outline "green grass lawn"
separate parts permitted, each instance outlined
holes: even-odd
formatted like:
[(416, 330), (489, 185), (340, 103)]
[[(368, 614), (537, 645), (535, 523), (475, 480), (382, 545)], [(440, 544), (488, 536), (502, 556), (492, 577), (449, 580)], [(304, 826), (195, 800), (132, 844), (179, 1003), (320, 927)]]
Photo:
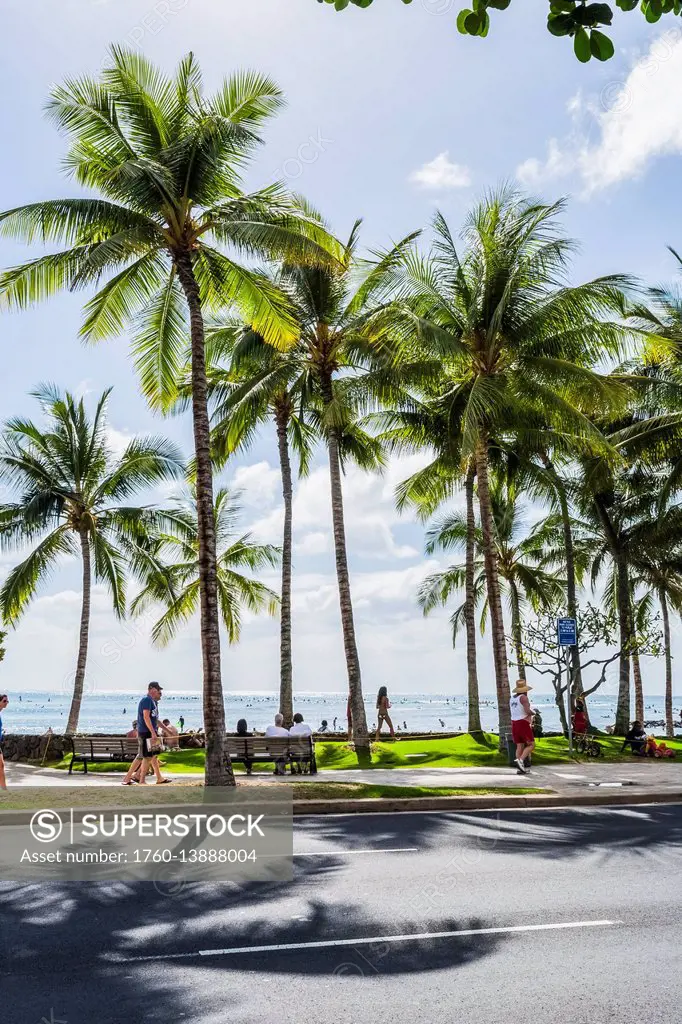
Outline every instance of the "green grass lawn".
[(471, 787), (467, 788), (439, 787), (430, 787), (379, 785), (327, 781), (323, 782), (308, 782), (295, 784), (294, 800), (363, 799), (386, 799), (485, 795), (513, 795), (538, 794), (550, 791), (536, 788), (492, 787)]
[[(492, 795), (516, 795), (539, 794), (551, 791), (535, 788), (491, 787), (423, 787), (380, 785), (326, 781), (297, 781), (289, 777), (286, 781), (254, 779), (246, 785), (262, 795), (286, 785), (292, 787), (294, 801), (346, 799), (404, 799)], [(202, 783), (198, 780), (191, 783), (179, 783), (175, 786), (157, 788), (154, 784), (135, 788), (105, 787), (55, 788), (49, 792), (49, 808), (76, 808), (84, 810), (102, 811), (124, 807), (145, 807), (181, 805), (200, 802), (204, 791)], [(14, 810), (32, 810), (46, 805), (46, 790), (40, 787), (20, 787), (0, 794), (0, 812)]]
[[(500, 754), (497, 748), (497, 736), (492, 734), (477, 736), (464, 734), (451, 738), (424, 738), (372, 744), (372, 768), (444, 767), (501, 767), (507, 764), (506, 756)], [(318, 767), (327, 770), (358, 769), (357, 759), (352, 749), (344, 742), (317, 742), (316, 747)], [(204, 773), (204, 750), (193, 749), (163, 753), (159, 758), (166, 773)], [(567, 739), (561, 737), (538, 738), (534, 759), (536, 765), (570, 762)], [(596, 761), (629, 762), (633, 760), (630, 754), (620, 754), (621, 739), (604, 735), (597, 737), (605, 755)], [(125, 771), (128, 765), (107, 763), (88, 766), (90, 771)], [(682, 752), (682, 740), (667, 741), (672, 748)], [(256, 766), (256, 771), (266, 771), (275, 767), (266, 764)], [(55, 766), (61, 768), (68, 767), (70, 756)], [(83, 768), (77, 767), (73, 772), (80, 774)], [(243, 771), (237, 765), (236, 771)]]

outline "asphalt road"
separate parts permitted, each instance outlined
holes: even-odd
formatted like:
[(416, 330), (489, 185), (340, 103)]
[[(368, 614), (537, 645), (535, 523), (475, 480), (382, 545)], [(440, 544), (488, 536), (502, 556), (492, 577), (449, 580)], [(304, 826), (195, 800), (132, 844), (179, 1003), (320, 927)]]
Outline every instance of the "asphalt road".
[(0, 1020), (5, 1024), (118, 1024), (186, 1020), (199, 1024), (342, 1024), (416, 1021), (472, 1024), (527, 1020), (535, 1024), (601, 1024), (634, 1020), (679, 1021), (682, 992), (680, 925), (682, 903), (682, 805), (460, 814), (411, 814), (297, 819), (294, 880), (288, 884), (245, 886), (189, 884), (170, 894), (157, 893), (151, 885), (101, 884), (0, 885)]

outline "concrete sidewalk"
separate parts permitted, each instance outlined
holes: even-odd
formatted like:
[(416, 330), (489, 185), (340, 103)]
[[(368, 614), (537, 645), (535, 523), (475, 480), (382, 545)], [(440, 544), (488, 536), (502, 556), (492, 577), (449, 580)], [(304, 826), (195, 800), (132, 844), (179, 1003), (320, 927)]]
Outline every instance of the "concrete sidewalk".
[[(315, 776), (295, 776), (297, 782), (323, 782), (367, 783), (378, 785), (461, 788), (543, 788), (565, 795), (611, 789), (629, 789), (634, 793), (679, 792), (682, 800), (682, 763), (634, 760), (622, 763), (582, 763), (537, 766), (529, 775), (521, 776), (512, 768), (422, 768), (321, 771)], [(60, 770), (8, 763), (6, 767), (8, 783), (11, 787), (61, 786), (86, 787), (119, 786), (123, 776), (119, 773), (68, 773)], [(169, 778), (178, 784), (203, 781), (201, 774), (169, 774)], [(272, 774), (254, 772), (253, 778), (272, 778)], [(239, 781), (248, 785), (248, 779), (240, 774)]]

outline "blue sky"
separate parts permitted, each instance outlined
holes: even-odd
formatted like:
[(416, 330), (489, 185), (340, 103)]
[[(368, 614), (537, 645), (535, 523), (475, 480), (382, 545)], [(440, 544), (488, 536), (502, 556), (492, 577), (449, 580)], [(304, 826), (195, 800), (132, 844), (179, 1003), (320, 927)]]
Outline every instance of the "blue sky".
[[(534, 3), (518, 3), (495, 19), (487, 41), (459, 36), (451, 0), (377, 1), (370, 10), (340, 13), (310, 0), (64, 0), (57, 5), (6, 0), (0, 49), (4, 159), (0, 165), (1, 207), (73, 193), (74, 186), (59, 173), (64, 143), (41, 113), (51, 85), (66, 76), (97, 71), (111, 41), (138, 47), (169, 70), (188, 49), (196, 51), (210, 89), (231, 69), (251, 67), (270, 73), (287, 93), (288, 107), (267, 131), (267, 142), (248, 175), (253, 187), (281, 177), (323, 211), (338, 234), (345, 237), (356, 217), (364, 217), (364, 242), (376, 248), (427, 224), (438, 207), (456, 230), (471, 203), (484, 190), (514, 177), (543, 197), (572, 196), (564, 226), (582, 244), (571, 275), (576, 279), (625, 270), (653, 283), (671, 279), (675, 269), (665, 245), (682, 247), (680, 190), (682, 34), (674, 27), (652, 29), (637, 15), (617, 17), (615, 60), (578, 65), (567, 41), (549, 37)], [(393, 489), (415, 463), (392, 465), (383, 480), (351, 472), (347, 484), (350, 553), (366, 690), (387, 681), (395, 690), (464, 691), (464, 652), (452, 652), (445, 618), (422, 619), (413, 599), (416, 586), (429, 567), (422, 555), (423, 530), (393, 510)], [(145, 406), (129, 363), (125, 339), (91, 350), (77, 338), (83, 296), (77, 294), (21, 314), (2, 314), (3, 374), (0, 380), (0, 416), (36, 412), (27, 392), (45, 379), (92, 397), (113, 384), (110, 423), (115, 446), (135, 433), (166, 432), (190, 449), (190, 428), (185, 418), (161, 422)], [(295, 632), (295, 682), (302, 690), (344, 690), (345, 683), (329, 530), (327, 478), (322, 460), (297, 493)], [(9, 642), (3, 673), (8, 688), (71, 686), (79, 599), (77, 568), (67, 566), (53, 578)], [(121, 689), (137, 686), (152, 674), (180, 690), (200, 687), (197, 629), (192, 626), (164, 653), (151, 650), (144, 623), (122, 626), (109, 614), (105, 594), (96, 594), (93, 624), (91, 687)], [(268, 541), (277, 542), (281, 515), (274, 441), (267, 433), (247, 456), (236, 461), (225, 478), (244, 492), (245, 524)], [(226, 684), (240, 690), (277, 687), (277, 623), (262, 619), (247, 623), (240, 648), (225, 652)], [(24, 257), (22, 248), (0, 240), (0, 264), (7, 266)], [(494, 689), (486, 648), (481, 657), (482, 689)], [(648, 667), (649, 692), (661, 691), (661, 667)], [(2, 555), (0, 573), (12, 563)]]

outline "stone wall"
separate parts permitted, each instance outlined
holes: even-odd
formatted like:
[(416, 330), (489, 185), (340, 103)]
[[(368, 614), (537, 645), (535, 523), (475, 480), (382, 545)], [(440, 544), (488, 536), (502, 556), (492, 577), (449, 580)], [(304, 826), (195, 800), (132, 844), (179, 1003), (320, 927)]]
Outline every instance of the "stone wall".
[(22, 735), (4, 734), (2, 742), (3, 756), (8, 761), (32, 761), (45, 759), (49, 761), (60, 760), (67, 754), (71, 752), (71, 743), (69, 739), (60, 735)]

